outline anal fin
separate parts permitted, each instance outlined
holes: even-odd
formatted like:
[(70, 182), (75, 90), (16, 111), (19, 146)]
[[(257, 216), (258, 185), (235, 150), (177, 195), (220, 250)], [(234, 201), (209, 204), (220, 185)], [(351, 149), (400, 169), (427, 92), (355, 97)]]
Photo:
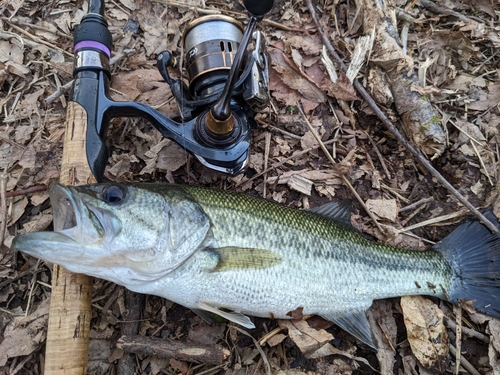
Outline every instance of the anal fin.
[[(256, 327), (255, 326), (248, 316), (241, 313), (224, 311), (219, 308), (215, 306), (212, 306), (204, 302), (199, 302), (196, 307), (197, 308), (192, 310), (204, 319), (209, 317), (209, 314), (204, 314), (204, 312), (207, 312), (215, 314), (240, 325), (246, 328), (252, 329)], [(209, 318), (208, 321), (213, 320)]]
[(336, 313), (330, 315), (326, 314), (321, 315), (323, 318), (333, 322), (344, 330), (352, 335), (376, 351), (377, 347), (373, 339), (373, 338), (369, 322), (366, 316), (366, 309), (357, 309), (348, 312)]

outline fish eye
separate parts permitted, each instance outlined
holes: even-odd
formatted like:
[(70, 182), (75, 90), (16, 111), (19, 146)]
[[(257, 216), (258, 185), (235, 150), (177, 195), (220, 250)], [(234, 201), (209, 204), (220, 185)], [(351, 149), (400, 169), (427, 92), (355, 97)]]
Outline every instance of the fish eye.
[(114, 185), (110, 185), (104, 189), (102, 196), (104, 201), (105, 201), (110, 204), (116, 204), (124, 200), (125, 198), (126, 193), (124, 189), (118, 186)]

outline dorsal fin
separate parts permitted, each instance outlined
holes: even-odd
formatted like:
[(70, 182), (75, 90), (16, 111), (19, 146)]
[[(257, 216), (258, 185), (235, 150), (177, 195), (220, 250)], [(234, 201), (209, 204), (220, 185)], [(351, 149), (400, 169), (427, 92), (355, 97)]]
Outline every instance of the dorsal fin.
[(330, 202), (320, 206), (309, 209), (308, 211), (315, 213), (329, 219), (332, 219), (341, 222), (350, 226), (352, 226), (350, 221), (352, 209), (352, 204), (350, 200), (341, 200), (343, 201)]

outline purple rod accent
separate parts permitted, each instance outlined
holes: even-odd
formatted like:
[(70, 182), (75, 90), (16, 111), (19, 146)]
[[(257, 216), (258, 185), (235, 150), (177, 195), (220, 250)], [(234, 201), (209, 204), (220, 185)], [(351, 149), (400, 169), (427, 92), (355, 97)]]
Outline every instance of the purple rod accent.
[(82, 48), (94, 48), (99, 50), (105, 53), (108, 57), (109, 59), (110, 55), (110, 51), (104, 44), (94, 41), (82, 41), (78, 43), (77, 43), (74, 48), (74, 52)]

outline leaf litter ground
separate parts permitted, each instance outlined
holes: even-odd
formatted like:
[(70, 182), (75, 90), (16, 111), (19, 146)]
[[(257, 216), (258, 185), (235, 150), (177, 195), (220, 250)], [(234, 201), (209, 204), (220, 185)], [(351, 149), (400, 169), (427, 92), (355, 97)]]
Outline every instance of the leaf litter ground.
[[(353, 198), (353, 225), (376, 240), (420, 250), (442, 239), (469, 213), (412, 156), (379, 121), (369, 106), (357, 94), (348, 79), (330, 59), (304, 1), (278, 1), (260, 27), (266, 35), (272, 66), (270, 73), (271, 104), (256, 116), (260, 127), (253, 132), (250, 167), (245, 174), (230, 178), (204, 168), (199, 162), (144, 121), (130, 118), (114, 119), (106, 137), (112, 151), (105, 178), (114, 181), (155, 181), (205, 185), (255, 194), (295, 208), (306, 209), (333, 200)], [(277, 321), (255, 318), (256, 330), (246, 332), (225, 323), (209, 326), (188, 310), (157, 297), (135, 295), (106, 281), (95, 280), (88, 374), (120, 373), (181, 374), (206, 373), (355, 374), (386, 373), (409, 374), (454, 370), (457, 360), (468, 373), (499, 374), (499, 321), (428, 298), (410, 298), (376, 301), (369, 314), (380, 350), (376, 355), (335, 326), (313, 316), (305, 321)], [(50, 228), (51, 214), (47, 186), (59, 179), (67, 90), (72, 77), (72, 29), (87, 12), (87, 2), (64, 0), (46, 3), (27, 0), (2, 1), (0, 23), (0, 171), (0, 192), (5, 198), (1, 208), (2, 222), (6, 229), (0, 260), (0, 374), (38, 374), (42, 372), (52, 266), (8, 250), (15, 234)], [(403, 104), (425, 102), (442, 130), (441, 151), (426, 151), (436, 169), (476, 207), (498, 206), (499, 79), (500, 7), (494, 0), (419, 2), (399, 0), (388, 1), (384, 13), (395, 27), (393, 35), (399, 47), (390, 49), (391, 38), (377, 33), (373, 49), (364, 54), (370, 58), (355, 75), (389, 117), (424, 151), (428, 143), (418, 144), (419, 136)], [(157, 54), (165, 49), (181, 56), (180, 33), (191, 19), (219, 12), (247, 22), (242, 6), (234, 2), (189, 1), (179, 2), (122, 0), (108, 3), (106, 13), (114, 40), (112, 95), (115, 100), (136, 100), (153, 106), (169, 117), (178, 118), (177, 105), (154, 65)], [(352, 63), (355, 48), (362, 36), (371, 34), (369, 25), (382, 29), (370, 8), (377, 2), (324, 0), (314, 3), (324, 30), (346, 64)], [(193, 347), (207, 345), (230, 351), (229, 357), (217, 365), (176, 358), (162, 358), (146, 353), (130, 355), (115, 347), (123, 334), (177, 340)], [(401, 82), (413, 69), (421, 84), (407, 85), (418, 95), (405, 94), (395, 98), (389, 82)], [(372, 215), (368, 215), (343, 181), (348, 180)], [(332, 164), (320, 148), (314, 134), (318, 134), (336, 163)], [(457, 321), (463, 340), (456, 340)]]

